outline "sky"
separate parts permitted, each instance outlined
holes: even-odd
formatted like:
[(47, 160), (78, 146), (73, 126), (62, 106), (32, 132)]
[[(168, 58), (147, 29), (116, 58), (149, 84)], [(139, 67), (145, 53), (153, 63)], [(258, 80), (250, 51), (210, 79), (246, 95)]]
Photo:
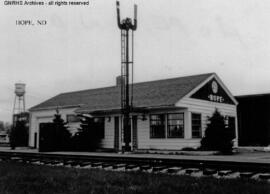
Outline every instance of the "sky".
[[(239, 95), (265, 93), (270, 93), (270, 1), (265, 0), (137, 0), (120, 0), (121, 17), (133, 17), (133, 4), (138, 3), (138, 27), (135, 32), (134, 55), (135, 60), (134, 69), (134, 82), (139, 82), (213, 72), (215, 71), (233, 95)], [(5, 6), (2, 0), (0, 4), (0, 120), (11, 121), (14, 98), (14, 83), (21, 82), (26, 84), (26, 109), (60, 93), (116, 85), (116, 76), (120, 75), (120, 31), (117, 26), (115, 0), (90, 0), (89, 6)], [(24, 19), (39, 20), (47, 20), (47, 26), (17, 26), (15, 21)]]

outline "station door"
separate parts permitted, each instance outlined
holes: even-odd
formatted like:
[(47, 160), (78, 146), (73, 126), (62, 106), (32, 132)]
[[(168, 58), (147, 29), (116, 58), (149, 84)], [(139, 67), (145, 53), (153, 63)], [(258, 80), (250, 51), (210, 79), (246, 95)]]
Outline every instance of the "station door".
[(54, 128), (53, 123), (40, 123), (39, 126), (39, 151), (42, 152), (56, 151), (57, 145), (57, 137), (56, 130)]

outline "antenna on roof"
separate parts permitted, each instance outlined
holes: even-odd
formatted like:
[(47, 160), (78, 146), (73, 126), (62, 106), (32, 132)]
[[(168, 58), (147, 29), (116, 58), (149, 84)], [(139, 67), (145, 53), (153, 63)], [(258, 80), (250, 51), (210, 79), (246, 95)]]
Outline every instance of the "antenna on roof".
[[(123, 151), (130, 151), (131, 149), (130, 143), (131, 143), (130, 113), (132, 109), (133, 103), (133, 74), (134, 52), (134, 32), (137, 28), (137, 4), (134, 5), (134, 16), (133, 23), (131, 18), (126, 18), (121, 21), (120, 12), (120, 5), (119, 1), (116, 2), (117, 16), (117, 22), (118, 26), (121, 31), (121, 87), (121, 108), (124, 119), (123, 129), (124, 133), (124, 144)], [(130, 80), (129, 73), (130, 75), (130, 70), (129, 65), (131, 65), (131, 84), (129, 84)], [(130, 90), (131, 85), (131, 95), (129, 94)], [(131, 38), (129, 33), (131, 30)], [(131, 45), (130, 42), (130, 37), (131, 39)], [(131, 53), (130, 51), (131, 48)]]

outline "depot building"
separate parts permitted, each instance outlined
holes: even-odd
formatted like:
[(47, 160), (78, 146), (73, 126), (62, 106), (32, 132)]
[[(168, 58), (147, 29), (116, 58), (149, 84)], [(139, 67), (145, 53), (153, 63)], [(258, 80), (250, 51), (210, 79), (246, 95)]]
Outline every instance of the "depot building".
[[(233, 96), (218, 76), (214, 73), (188, 76), (162, 80), (137, 83), (133, 84), (133, 104), (134, 110), (140, 110), (131, 113), (131, 150), (180, 150), (187, 147), (191, 147), (195, 148), (200, 146), (200, 141), (204, 134), (207, 125), (208, 119), (216, 109), (230, 122), (235, 126), (235, 146), (237, 146), (237, 102)], [(44, 123), (51, 122), (58, 108), (62, 117), (68, 124), (70, 131), (74, 134), (80, 125), (79, 114), (86, 114), (97, 118), (98, 122), (101, 122), (101, 128), (103, 137), (100, 148), (118, 150), (122, 150), (123, 140), (123, 125), (121, 113), (121, 88), (116, 82), (116, 86), (64, 93), (58, 95), (35, 106), (30, 109), (30, 120), (29, 145), (38, 149), (40, 138), (40, 126)]]

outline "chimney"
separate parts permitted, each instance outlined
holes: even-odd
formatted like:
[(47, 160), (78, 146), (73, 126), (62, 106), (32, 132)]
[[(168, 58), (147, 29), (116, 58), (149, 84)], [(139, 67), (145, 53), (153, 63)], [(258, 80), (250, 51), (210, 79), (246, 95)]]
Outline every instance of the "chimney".
[(116, 86), (119, 86), (120, 87), (123, 82), (124, 84), (124, 77), (120, 76), (117, 76), (116, 79)]

